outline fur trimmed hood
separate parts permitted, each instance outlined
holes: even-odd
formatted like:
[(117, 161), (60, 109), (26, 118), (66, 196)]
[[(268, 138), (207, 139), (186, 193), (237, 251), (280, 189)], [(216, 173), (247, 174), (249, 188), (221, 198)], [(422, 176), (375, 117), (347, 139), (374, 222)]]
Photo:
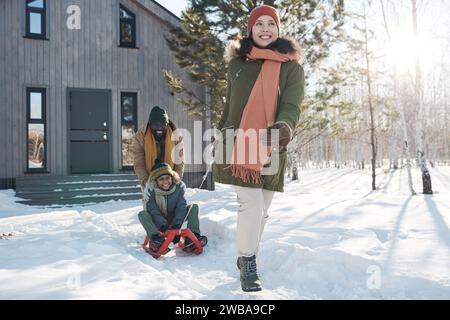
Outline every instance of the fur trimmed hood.
[[(234, 40), (226, 47), (224, 56), (225, 60), (228, 64), (232, 59), (240, 57), (239, 56), (238, 51), (241, 47), (242, 41), (242, 39), (236, 39), (238, 40)], [(305, 53), (303, 49), (300, 45), (295, 39), (286, 37), (282, 37), (278, 38), (286, 42), (293, 49), (296, 54), (297, 61), (302, 65), (304, 64), (306, 58)], [(278, 49), (275, 47), (276, 48), (271, 48), (274, 50)]]

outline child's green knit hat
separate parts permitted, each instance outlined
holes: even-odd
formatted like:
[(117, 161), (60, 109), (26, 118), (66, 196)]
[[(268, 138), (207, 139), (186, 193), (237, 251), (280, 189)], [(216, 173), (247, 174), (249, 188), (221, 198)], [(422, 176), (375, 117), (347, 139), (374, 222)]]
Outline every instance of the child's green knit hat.
[(168, 163), (160, 162), (157, 160), (152, 168), (152, 170), (150, 174), (150, 177), (152, 181), (155, 181), (160, 177), (164, 175), (169, 175), (172, 177), (174, 176), (174, 172)]

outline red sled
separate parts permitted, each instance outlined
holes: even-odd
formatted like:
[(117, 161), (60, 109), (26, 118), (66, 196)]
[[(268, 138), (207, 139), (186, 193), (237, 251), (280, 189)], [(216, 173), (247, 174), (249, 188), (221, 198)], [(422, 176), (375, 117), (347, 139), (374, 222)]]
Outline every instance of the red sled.
[(169, 246), (172, 242), (175, 237), (178, 236), (180, 237), (180, 242), (179, 240), (178, 245), (182, 250), (184, 247), (185, 238), (189, 238), (194, 243), (195, 249), (191, 252), (197, 255), (201, 254), (203, 251), (203, 246), (206, 246), (207, 240), (203, 245), (195, 235), (190, 229), (186, 228), (187, 229), (169, 230), (162, 234), (165, 238), (164, 242), (158, 250), (159, 251), (154, 251), (150, 249), (149, 244), (150, 240), (148, 236), (146, 236), (144, 242), (142, 246), (145, 251), (149, 254), (156, 259), (158, 259), (163, 255), (167, 254), (170, 250)]

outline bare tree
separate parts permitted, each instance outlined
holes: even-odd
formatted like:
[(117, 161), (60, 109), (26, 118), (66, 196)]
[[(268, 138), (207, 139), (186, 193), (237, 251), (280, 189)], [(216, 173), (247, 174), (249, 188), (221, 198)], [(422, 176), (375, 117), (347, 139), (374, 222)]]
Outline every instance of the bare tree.
[(376, 133), (375, 131), (374, 108), (372, 89), (371, 68), (369, 46), (369, 30), (368, 32), (367, 18), (366, 3), (365, 0), (363, 6), (364, 14), (363, 12), (364, 26), (363, 32), (364, 34), (364, 51), (363, 53), (365, 58), (367, 71), (366, 74), (366, 79), (368, 94), (368, 101), (370, 117), (370, 139), (372, 156), (371, 160), (372, 170), (372, 190), (376, 191), (376, 170), (377, 148), (375, 138)]
[(399, 108), (398, 85), (398, 80), (397, 63), (394, 57), (393, 48), (392, 37), (387, 19), (384, 1), (380, 0), (380, 3), (383, 17), (383, 21), (388, 40), (392, 60), (393, 72), (393, 83), (394, 81), (393, 90), (393, 99), (396, 109), (400, 111), (401, 120), (403, 125), (402, 127), (403, 137), (403, 142), (404, 150), (406, 158), (406, 165), (408, 177), (408, 186), (410, 191), (412, 195), (418, 195), (414, 189), (412, 180), (411, 165), (411, 157), (407, 131), (407, 124), (405, 116), (404, 104)]
[[(416, 73), (415, 78), (415, 104), (417, 108), (418, 115), (417, 116), (416, 140), (417, 158), (417, 162), (422, 172), (423, 194), (433, 194), (432, 188), (431, 177), (426, 164), (425, 151), (424, 147), (425, 145), (425, 131), (423, 125), (424, 103), (424, 88), (422, 70), (419, 51), (416, 46), (415, 57), (415, 69)], [(412, 9), (413, 27), (414, 36), (417, 42), (418, 40), (418, 23), (417, 0), (411, 0)]]

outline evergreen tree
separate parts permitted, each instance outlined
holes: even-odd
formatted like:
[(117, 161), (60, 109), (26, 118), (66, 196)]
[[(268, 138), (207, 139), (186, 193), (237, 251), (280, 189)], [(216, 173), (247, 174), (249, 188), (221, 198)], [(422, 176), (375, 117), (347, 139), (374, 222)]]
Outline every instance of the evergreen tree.
[[(180, 101), (187, 106), (190, 114), (203, 115), (207, 109), (211, 113), (216, 124), (224, 108), (226, 87), (226, 67), (223, 57), (225, 48), (229, 41), (240, 35), (245, 35), (247, 18), (253, 8), (262, 4), (267, 4), (275, 7), (279, 10), (282, 22), (282, 35), (286, 35), (297, 39), (306, 50), (307, 63), (305, 66), (306, 74), (312, 74), (319, 69), (319, 63), (329, 56), (332, 45), (342, 36), (342, 29), (344, 18), (344, 0), (307, 0), (303, 1), (293, 0), (283, 1), (267, 0), (263, 1), (251, 0), (191, 0), (188, 9), (182, 13), (181, 21), (182, 27), (174, 27), (166, 38), (169, 48), (174, 52), (178, 65), (187, 71), (192, 81), (207, 88), (208, 98), (198, 96), (184, 83), (180, 77), (169, 70), (164, 71), (166, 81), (175, 93), (181, 96)], [(305, 106), (315, 105), (314, 99), (327, 99), (331, 101), (337, 92), (339, 83), (335, 82), (335, 86), (322, 94), (318, 93), (311, 96), (306, 96)]]

